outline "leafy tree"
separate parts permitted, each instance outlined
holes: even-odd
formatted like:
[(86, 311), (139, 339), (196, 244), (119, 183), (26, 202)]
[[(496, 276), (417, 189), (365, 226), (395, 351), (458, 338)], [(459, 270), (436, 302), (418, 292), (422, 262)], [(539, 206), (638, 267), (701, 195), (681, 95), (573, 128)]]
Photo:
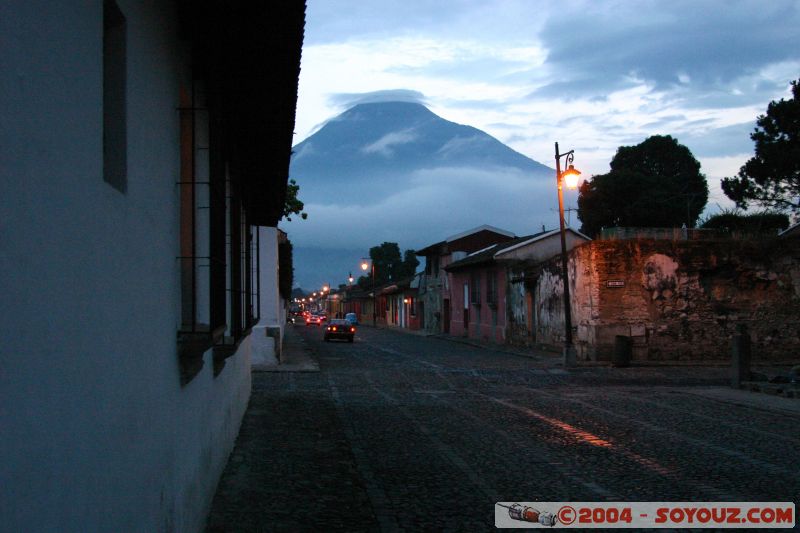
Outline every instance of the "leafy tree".
[(638, 145), (620, 147), (611, 162), (609, 173), (595, 176), (580, 186), (578, 202), (578, 216), (582, 223), (582, 232), (595, 237), (603, 227), (623, 226), (634, 227), (673, 227), (685, 224), (692, 226), (696, 223), (708, 200), (708, 188), (705, 177), (700, 171), (700, 165), (688, 148), (680, 144), (672, 136), (656, 136), (650, 137)]
[(278, 244), (279, 280), (279, 291), (281, 296), (286, 300), (291, 300), (293, 293), (292, 288), (294, 280), (293, 255), (293, 246), (291, 241), (287, 240)]
[(701, 223), (700, 227), (707, 229), (725, 229), (745, 233), (771, 233), (774, 235), (777, 231), (787, 229), (790, 223), (787, 214), (766, 211), (749, 214), (744, 214), (734, 210), (727, 210), (710, 217)]
[(766, 114), (758, 117), (757, 126), (750, 136), (755, 143), (755, 156), (747, 161), (735, 177), (727, 177), (722, 180), (722, 191), (741, 208), (747, 208), (750, 202), (769, 208), (785, 211), (800, 212), (800, 79), (791, 83), (792, 98), (788, 100), (773, 101), (768, 105)]
[(283, 216), (287, 221), (291, 221), (291, 215), (299, 215), (302, 219), (306, 220), (308, 216), (307, 212), (303, 212), (304, 207), (304, 203), (300, 201), (298, 196), (299, 190), (299, 186), (294, 179), (289, 179), (286, 192), (286, 199), (283, 211)]
[(419, 265), (419, 261), (414, 250), (408, 249), (405, 250), (400, 272), (398, 274), (398, 279), (408, 278), (414, 276)]
[(377, 284), (384, 284), (390, 281), (395, 281), (394, 275), (398, 267), (402, 261), (399, 247), (397, 243), (384, 242), (379, 246), (371, 248), (369, 254), (375, 266), (375, 279)]
[[(379, 286), (393, 281), (397, 281), (412, 276), (415, 272), (419, 262), (412, 250), (406, 250), (402, 260), (401, 257), (400, 249), (397, 243), (389, 242), (384, 242), (380, 246), (372, 247), (369, 252), (370, 258), (375, 266), (375, 283)], [(371, 272), (366, 275), (362, 276), (358, 279), (358, 285), (363, 288), (370, 288), (372, 283)]]

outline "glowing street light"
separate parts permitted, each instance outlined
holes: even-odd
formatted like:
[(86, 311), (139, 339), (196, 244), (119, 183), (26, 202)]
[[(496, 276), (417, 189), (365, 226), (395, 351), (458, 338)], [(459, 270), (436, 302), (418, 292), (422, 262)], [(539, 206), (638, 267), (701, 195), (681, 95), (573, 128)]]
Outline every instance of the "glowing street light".
[[(565, 338), (564, 343), (564, 367), (571, 367), (577, 365), (577, 359), (572, 337), (571, 308), (568, 273), (568, 268), (563, 199), (563, 184), (572, 189), (577, 188), (579, 172), (572, 163), (574, 156), (574, 149), (560, 155), (557, 141), (555, 147), (556, 174), (558, 193), (561, 251), (561, 263), (564, 303)], [(561, 172), (561, 160), (564, 156), (567, 169)]]
[(373, 316), (373, 327), (377, 326), (376, 325), (376, 306), (375, 283), (375, 268), (374, 261), (370, 261), (366, 258), (362, 258), (361, 268), (365, 273), (370, 267), (371, 262), (372, 284)]

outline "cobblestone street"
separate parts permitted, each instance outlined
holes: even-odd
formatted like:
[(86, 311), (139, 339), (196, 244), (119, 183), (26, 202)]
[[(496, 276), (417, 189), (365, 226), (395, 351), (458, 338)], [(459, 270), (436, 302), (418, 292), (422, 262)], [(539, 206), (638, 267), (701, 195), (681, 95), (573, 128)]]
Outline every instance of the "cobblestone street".
[(527, 358), (435, 338), (361, 327), (354, 343), (323, 343), (320, 329), (296, 327), (286, 335), (301, 335), (320, 367), (320, 372), (261, 372), (253, 374), (253, 392), (236, 447), (219, 486), (208, 524), (208, 531), (494, 531), (494, 503), (502, 501), (794, 501), (800, 493), (800, 412), (797, 401), (727, 388), (729, 370), (724, 367), (588, 367), (565, 371), (554, 357)]

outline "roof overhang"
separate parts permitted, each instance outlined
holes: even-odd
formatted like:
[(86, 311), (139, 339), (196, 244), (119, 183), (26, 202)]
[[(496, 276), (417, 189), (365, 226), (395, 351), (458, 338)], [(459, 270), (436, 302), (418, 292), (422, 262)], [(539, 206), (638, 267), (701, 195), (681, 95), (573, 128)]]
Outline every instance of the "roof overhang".
[(225, 158), (230, 172), (239, 185), (250, 224), (276, 226), (283, 214), (289, 170), (305, 19), (305, 0), (283, 0), (279, 2), (248, 0), (177, 0), (183, 33), (191, 43), (194, 75), (205, 83), (212, 125), (223, 137)]

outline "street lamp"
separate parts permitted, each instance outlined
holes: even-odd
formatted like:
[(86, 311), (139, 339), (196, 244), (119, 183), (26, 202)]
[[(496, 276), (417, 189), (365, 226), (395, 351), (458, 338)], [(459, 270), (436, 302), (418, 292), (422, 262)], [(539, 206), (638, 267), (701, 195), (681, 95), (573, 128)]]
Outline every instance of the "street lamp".
[(377, 326), (376, 325), (376, 306), (375, 283), (375, 268), (374, 261), (369, 261), (365, 258), (362, 258), (361, 269), (366, 272), (370, 267), (371, 262), (372, 285), (372, 289), (373, 311), (372, 315), (373, 319), (373, 327)]
[(319, 292), (318, 309), (320, 311), (329, 312), (328, 306), (327, 293), (329, 289), (329, 285), (325, 282)]
[[(570, 188), (576, 188), (580, 172), (574, 168), (572, 162), (574, 158), (574, 149), (560, 155), (557, 141), (555, 147), (556, 175), (558, 192), (559, 214), (561, 249), (562, 276), (564, 303), (564, 317), (565, 329), (564, 352), (564, 367), (573, 367), (578, 363), (572, 337), (571, 308), (568, 273), (568, 264), (565, 227), (563, 197), (563, 184)], [(567, 169), (562, 172), (560, 159), (564, 156)]]
[(354, 278), (351, 272), (350, 271), (348, 278), (349, 285), (352, 285), (354, 281)]

